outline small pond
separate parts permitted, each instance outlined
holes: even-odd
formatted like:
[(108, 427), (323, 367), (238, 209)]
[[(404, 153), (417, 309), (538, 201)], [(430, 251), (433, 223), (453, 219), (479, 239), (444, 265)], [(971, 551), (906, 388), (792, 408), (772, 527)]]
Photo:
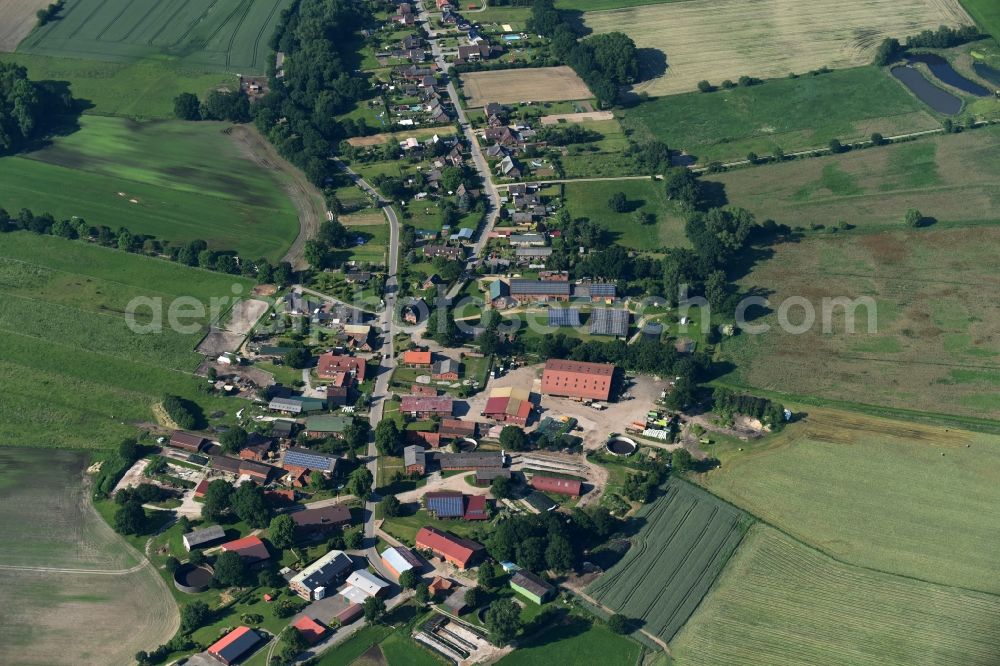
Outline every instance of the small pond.
[(983, 63), (977, 63), (979, 62), (973, 64), (973, 68), (977, 75), (986, 80), (1000, 87), (1000, 70), (997, 69)]
[(934, 76), (946, 84), (976, 96), (988, 96), (990, 91), (959, 74), (947, 60), (935, 54), (921, 54), (906, 55), (906, 60), (911, 63), (918, 62), (926, 64)]
[(954, 115), (962, 109), (962, 100), (950, 93), (934, 85), (929, 81), (917, 70), (911, 67), (901, 65), (891, 68), (891, 74), (905, 85), (922, 101), (936, 111), (945, 115)]

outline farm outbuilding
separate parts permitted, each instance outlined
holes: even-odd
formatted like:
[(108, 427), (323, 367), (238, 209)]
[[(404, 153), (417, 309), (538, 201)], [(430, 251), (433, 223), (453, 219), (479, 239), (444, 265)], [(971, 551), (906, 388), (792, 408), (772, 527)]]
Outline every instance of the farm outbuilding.
[(260, 634), (248, 627), (242, 626), (235, 629), (218, 641), (210, 646), (207, 651), (210, 655), (226, 665), (234, 664), (248, 654), (263, 640)]
[(520, 570), (510, 579), (510, 587), (517, 592), (526, 598), (540, 605), (551, 599), (555, 594), (555, 588), (544, 580), (529, 571), (524, 570)]
[(226, 538), (225, 531), (221, 526), (215, 525), (209, 527), (192, 531), (183, 535), (182, 540), (186, 550), (189, 551), (195, 548), (203, 548), (213, 544)]

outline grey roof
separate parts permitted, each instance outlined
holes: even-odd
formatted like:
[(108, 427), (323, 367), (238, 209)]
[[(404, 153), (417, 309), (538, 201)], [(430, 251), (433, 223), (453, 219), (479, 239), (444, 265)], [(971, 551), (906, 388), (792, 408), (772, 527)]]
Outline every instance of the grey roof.
[(404, 448), (404, 464), (407, 468), (412, 465), (417, 465), (426, 466), (426, 453), (424, 448), (418, 445), (411, 445)]
[(554, 587), (544, 580), (529, 571), (523, 569), (516, 572), (509, 582), (513, 585), (516, 585), (540, 597), (543, 597), (553, 591)]
[(220, 525), (214, 525), (209, 527), (192, 531), (183, 535), (183, 539), (189, 548), (196, 548), (201, 545), (225, 538), (225, 531)]
[(509, 243), (513, 245), (520, 244), (544, 244), (546, 240), (546, 236), (544, 234), (532, 233), (526, 234), (512, 234), (509, 238)]
[(556, 508), (559, 505), (546, 495), (537, 491), (533, 491), (523, 499), (534, 508), (540, 511), (550, 511)]
[(437, 454), (437, 460), (443, 469), (480, 468), (498, 468), (503, 467), (503, 455), (499, 452), (472, 452), (468, 453), (443, 453)]
[(441, 374), (449, 372), (458, 372), (460, 368), (459, 362), (450, 358), (445, 358), (434, 363), (432, 367), (432, 374)]
[(512, 279), (510, 283), (510, 291), (512, 295), (524, 294), (561, 295), (570, 296), (570, 283), (563, 281), (547, 281), (524, 279)]
[(546, 257), (551, 256), (553, 249), (550, 247), (518, 247), (515, 251), (516, 257)]
[(511, 478), (511, 470), (507, 468), (492, 468), (488, 469), (480, 469), (475, 472), (475, 478), (477, 482), (491, 482), (496, 478), (500, 477), (507, 478)]
[(580, 311), (576, 308), (555, 308), (548, 311), (548, 325), (557, 327), (566, 326), (581, 326), (580, 315)]
[(592, 335), (606, 335), (622, 337), (627, 335), (629, 323), (629, 312), (626, 310), (621, 310), (602, 308), (594, 310), (591, 316), (589, 332)]
[(329, 552), (307, 567), (289, 581), (291, 583), (296, 583), (313, 592), (317, 587), (321, 587), (343, 579), (353, 568), (353, 563), (350, 557), (342, 551), (336, 550)]
[(278, 436), (285, 434), (290, 434), (294, 426), (294, 421), (282, 419), (277, 419), (272, 422), (272, 434)]
[(278, 397), (271, 400), (267, 408), (272, 411), (282, 411), (296, 414), (301, 413), (303, 406), (301, 401), (289, 398), (282, 398)]

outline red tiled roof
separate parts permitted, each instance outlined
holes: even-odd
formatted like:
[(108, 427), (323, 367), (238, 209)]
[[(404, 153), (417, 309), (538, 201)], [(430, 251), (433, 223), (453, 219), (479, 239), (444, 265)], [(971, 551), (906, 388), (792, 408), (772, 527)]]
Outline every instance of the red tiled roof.
[(415, 431), (407, 430), (405, 435), (407, 444), (425, 445), (436, 448), (440, 446), (440, 439), (441, 435), (438, 433), (423, 431)]
[(292, 625), (298, 630), (309, 644), (314, 644), (326, 634), (328, 630), (326, 627), (315, 620), (307, 616), (303, 616)]
[(196, 487), (194, 493), (194, 497), (201, 497), (206, 494), (209, 483), (208, 479), (202, 479)]
[(417, 547), (430, 550), (437, 554), (455, 562), (464, 568), (477, 552), (482, 550), (483, 546), (473, 541), (460, 538), (430, 527), (423, 527), (418, 531), (415, 541)]
[(360, 382), (365, 380), (366, 364), (364, 358), (342, 355), (337, 355), (331, 352), (327, 352), (319, 357), (317, 368), (317, 374), (322, 378), (335, 378), (338, 373), (350, 373), (352, 370), (356, 370), (355, 380)]
[(612, 380), (615, 369), (614, 364), (606, 364), (550, 359), (546, 362), (542, 380), (542, 392), (548, 394), (607, 400), (610, 396)]
[(420, 364), (429, 365), (432, 361), (432, 356), (430, 351), (425, 351), (409, 350), (403, 353), (403, 362), (406, 364)]
[(361, 604), (353, 603), (352, 604), (334, 616), (341, 624), (348, 624), (358, 617), (363, 613), (363, 608)]
[(529, 483), (532, 488), (541, 491), (573, 496), (579, 496), (581, 493), (582, 482), (579, 480), (533, 475)]
[(464, 520), (486, 520), (489, 516), (487, 510), (487, 498), (483, 495), (470, 495), (466, 497)]
[(222, 545), (222, 550), (228, 552), (235, 552), (252, 563), (269, 559), (270, 555), (265, 545), (259, 537), (252, 535), (229, 542)]
[(443, 418), (439, 428), (439, 433), (443, 436), (475, 436), (476, 423), (469, 421), (463, 421), (459, 419)]
[(431, 397), (429, 396), (403, 396), (401, 404), (400, 411), (405, 412), (431, 412), (451, 415), (453, 408), (453, 398), (446, 396)]

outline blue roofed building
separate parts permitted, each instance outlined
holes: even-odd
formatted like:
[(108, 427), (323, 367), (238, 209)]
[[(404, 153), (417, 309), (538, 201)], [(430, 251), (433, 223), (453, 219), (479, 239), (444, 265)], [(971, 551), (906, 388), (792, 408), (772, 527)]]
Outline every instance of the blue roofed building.
[(282, 466), (286, 468), (298, 468), (331, 473), (335, 471), (339, 458), (335, 456), (324, 454), (307, 449), (296, 447), (291, 447), (285, 452), (283, 460)]

